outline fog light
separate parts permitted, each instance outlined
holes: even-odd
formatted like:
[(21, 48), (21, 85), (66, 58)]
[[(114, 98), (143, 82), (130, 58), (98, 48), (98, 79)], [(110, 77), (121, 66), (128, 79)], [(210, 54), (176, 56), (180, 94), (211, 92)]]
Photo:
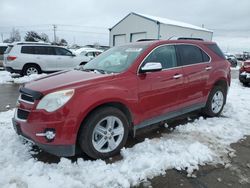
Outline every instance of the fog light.
[(56, 135), (56, 134), (54, 129), (45, 129), (44, 133), (36, 133), (36, 136), (43, 137), (44, 137), (48, 140), (50, 141), (54, 139)]

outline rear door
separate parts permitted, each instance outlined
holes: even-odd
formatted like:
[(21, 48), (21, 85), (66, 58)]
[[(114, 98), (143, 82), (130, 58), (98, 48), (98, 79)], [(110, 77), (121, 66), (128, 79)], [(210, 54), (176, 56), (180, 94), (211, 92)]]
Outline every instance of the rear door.
[(182, 90), (183, 84), (183, 79), (182, 74), (183, 76), (182, 68), (177, 66), (177, 59), (174, 45), (165, 45), (159, 47), (152, 51), (150, 55), (144, 61), (141, 66), (142, 67), (148, 62), (160, 62), (164, 70), (156, 72), (151, 72), (138, 75), (139, 101), (139, 105), (141, 110), (143, 114), (141, 119), (149, 119), (161, 116), (161, 115), (165, 115), (169, 112), (175, 111), (179, 109), (180, 102), (179, 100), (179, 96)]
[(208, 84), (209, 75), (212, 68), (212, 64), (210, 62), (210, 58), (202, 49), (197, 46), (188, 44), (179, 44), (181, 45), (176, 45), (176, 47), (178, 55), (179, 65), (183, 68), (184, 78), (184, 86), (182, 91), (180, 95), (180, 99), (182, 104), (182, 107), (186, 107), (193, 106), (201, 104), (204, 98), (204, 96), (206, 92), (206, 88)]

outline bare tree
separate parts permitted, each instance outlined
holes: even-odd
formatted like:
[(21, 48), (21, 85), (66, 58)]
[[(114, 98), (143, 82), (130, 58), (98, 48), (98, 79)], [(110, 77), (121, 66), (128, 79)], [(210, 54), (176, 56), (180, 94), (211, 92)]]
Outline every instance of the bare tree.
[(20, 41), (21, 41), (21, 36), (18, 29), (13, 28), (10, 34), (10, 37), (9, 38), (4, 40), (4, 42), (9, 43)]

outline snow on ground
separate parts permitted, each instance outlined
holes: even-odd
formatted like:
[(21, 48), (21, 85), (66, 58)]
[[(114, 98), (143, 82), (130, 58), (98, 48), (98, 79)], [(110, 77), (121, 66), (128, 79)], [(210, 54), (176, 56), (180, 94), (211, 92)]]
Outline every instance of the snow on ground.
[(241, 139), (246, 135), (250, 135), (250, 125), (249, 121), (250, 113), (250, 88), (246, 88), (242, 87), (238, 80), (233, 80), (230, 90), (227, 104), (224, 109), (222, 117), (204, 119), (201, 117), (193, 122), (178, 126), (170, 134), (163, 134), (160, 138), (148, 139), (141, 143), (137, 144), (131, 148), (123, 149), (121, 153), (123, 159), (119, 161), (109, 164), (102, 160), (90, 161), (79, 158), (76, 162), (72, 162), (66, 158), (62, 158), (58, 164), (49, 164), (38, 161), (31, 156), (30, 145), (22, 143), (22, 140), (15, 134), (11, 124), (11, 120), (14, 110), (0, 113), (0, 130), (1, 134), (0, 141), (0, 187), (43, 187), (51, 188), (64, 187), (127, 187), (135, 185), (148, 178), (152, 178), (162, 174), (168, 173), (167, 169), (186, 170), (189, 175), (195, 170), (199, 169), (198, 165), (213, 164), (211, 165), (220, 164), (228, 165), (228, 153), (231, 157), (234, 151), (229, 145)]
[(47, 75), (45, 74), (32, 74), (34, 75), (20, 77), (19, 75), (8, 73), (10, 72), (4, 71), (0, 71), (0, 84), (13, 84), (11, 83), (20, 84), (25, 83), (36, 79), (41, 77), (42, 76)]

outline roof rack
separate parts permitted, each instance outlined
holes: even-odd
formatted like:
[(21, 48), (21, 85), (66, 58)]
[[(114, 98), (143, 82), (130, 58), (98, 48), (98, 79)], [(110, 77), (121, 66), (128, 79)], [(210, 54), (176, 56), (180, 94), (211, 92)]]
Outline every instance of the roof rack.
[(159, 40), (160, 39), (140, 39), (135, 42), (138, 42), (151, 41)]
[(20, 45), (51, 45), (51, 43), (37, 42), (18, 42), (15, 44)]
[(200, 38), (192, 38), (184, 37), (180, 37), (176, 40), (193, 40), (204, 41), (204, 39)]

